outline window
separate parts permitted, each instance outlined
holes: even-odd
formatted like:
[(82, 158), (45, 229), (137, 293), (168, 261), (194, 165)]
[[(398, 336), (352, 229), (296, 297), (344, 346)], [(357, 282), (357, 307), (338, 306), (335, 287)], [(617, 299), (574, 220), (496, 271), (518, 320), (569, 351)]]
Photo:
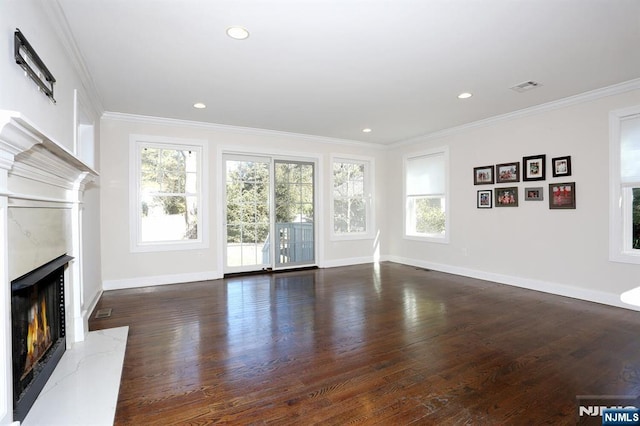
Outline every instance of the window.
[(610, 116), (611, 138), (610, 142), (611, 150), (610, 160), (611, 186), (610, 237), (610, 259), (616, 261), (640, 264), (640, 107), (611, 112)]
[(373, 238), (372, 187), (372, 170), (373, 159), (335, 157), (332, 161), (332, 210), (331, 214), (332, 224), (332, 235), (334, 239), (342, 239)]
[(132, 183), (136, 186), (132, 191), (132, 230), (132, 251), (147, 251), (201, 248), (205, 246), (203, 226), (205, 222), (205, 207), (202, 200), (203, 188), (203, 157), (206, 145), (201, 141), (186, 141), (133, 135), (132, 140)]
[(448, 148), (440, 149), (406, 157), (404, 162), (405, 180), (405, 237), (447, 243), (448, 239), (448, 155)]

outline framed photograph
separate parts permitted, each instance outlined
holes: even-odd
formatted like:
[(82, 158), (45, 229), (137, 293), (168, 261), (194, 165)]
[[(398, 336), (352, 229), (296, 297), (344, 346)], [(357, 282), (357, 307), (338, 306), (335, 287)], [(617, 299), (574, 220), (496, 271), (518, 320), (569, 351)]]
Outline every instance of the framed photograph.
[(518, 207), (518, 187), (505, 187), (503, 188), (495, 188), (495, 203), (496, 207)]
[(575, 182), (570, 182), (568, 183), (555, 183), (549, 184), (549, 209), (576, 209)]
[(493, 165), (489, 166), (475, 167), (474, 169), (474, 185), (490, 184), (494, 184), (494, 166)]
[(496, 183), (503, 183), (518, 182), (520, 181), (519, 164), (517, 161), (512, 163), (508, 163), (498, 164), (495, 166), (496, 178)]
[(540, 155), (523, 157), (522, 163), (523, 169), (523, 181), (530, 181), (545, 180), (545, 167), (546, 155), (542, 154), (544, 155)]
[(477, 192), (477, 208), (492, 208), (492, 190), (480, 190), (478, 191)]
[(552, 171), (553, 177), (571, 176), (571, 156), (566, 156), (562, 157), (552, 158)]
[(543, 187), (526, 187), (525, 189), (524, 187), (525, 195), (525, 200), (528, 201), (542, 201), (543, 199)]

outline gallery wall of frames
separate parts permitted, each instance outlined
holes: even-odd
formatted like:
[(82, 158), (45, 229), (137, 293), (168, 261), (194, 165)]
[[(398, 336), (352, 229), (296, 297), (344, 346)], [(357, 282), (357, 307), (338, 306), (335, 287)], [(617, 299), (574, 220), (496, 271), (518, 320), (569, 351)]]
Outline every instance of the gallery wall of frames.
[[(547, 159), (545, 154), (522, 157), (522, 161), (475, 167), (473, 171), (474, 185), (492, 185), (492, 189), (482, 189), (477, 191), (477, 209), (489, 209), (495, 207), (518, 207), (521, 196), (521, 188), (524, 202), (545, 201), (545, 186), (538, 186), (547, 179)], [(575, 182), (566, 182), (566, 178), (571, 176), (571, 155), (551, 158), (550, 166), (552, 174), (551, 180), (547, 186), (548, 209), (576, 209), (576, 187)], [(514, 184), (521, 182), (531, 182), (530, 186), (521, 187)]]

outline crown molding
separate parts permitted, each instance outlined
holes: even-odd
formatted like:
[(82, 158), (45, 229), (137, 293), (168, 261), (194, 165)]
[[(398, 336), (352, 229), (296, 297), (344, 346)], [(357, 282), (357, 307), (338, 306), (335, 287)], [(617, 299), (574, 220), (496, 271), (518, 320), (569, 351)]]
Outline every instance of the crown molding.
[(388, 148), (396, 148), (417, 143), (424, 142), (444, 137), (459, 134), (474, 129), (493, 125), (505, 121), (534, 115), (567, 107), (606, 97), (620, 94), (640, 89), (640, 78), (625, 82), (586, 92), (576, 95), (508, 113), (499, 115), (454, 127), (400, 141), (387, 145)]
[(100, 117), (104, 110), (102, 101), (94, 81), (87, 67), (82, 54), (78, 47), (63, 10), (58, 0), (42, 2), (44, 9), (50, 20), (52, 27), (63, 47), (66, 51), (73, 67), (78, 74), (87, 99), (96, 117)]
[(102, 115), (102, 119), (146, 124), (170, 126), (175, 127), (184, 127), (208, 130), (222, 131), (231, 133), (261, 136), (284, 137), (301, 139), (313, 142), (346, 146), (356, 146), (362, 148), (384, 150), (388, 146), (380, 144), (344, 139), (334, 138), (273, 130), (220, 124), (186, 120), (131, 114), (106, 111)]
[(640, 78), (613, 85), (527, 108), (450, 128), (400, 141), (390, 144), (381, 144), (295, 133), (264, 129), (226, 125), (221, 124), (166, 118), (106, 111), (102, 115), (102, 119), (157, 125), (194, 128), (260, 136), (292, 137), (320, 143), (349, 146), (380, 150), (387, 150), (458, 134), (474, 129), (489, 126), (505, 121), (534, 115), (567, 107), (602, 98), (640, 89)]

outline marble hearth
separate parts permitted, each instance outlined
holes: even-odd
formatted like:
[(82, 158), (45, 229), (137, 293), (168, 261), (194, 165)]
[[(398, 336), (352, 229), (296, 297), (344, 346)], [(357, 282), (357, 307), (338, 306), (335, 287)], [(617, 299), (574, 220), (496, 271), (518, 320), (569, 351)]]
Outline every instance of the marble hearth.
[(93, 331), (86, 334), (84, 341), (77, 343), (66, 351), (52, 375), (21, 426), (87, 426), (111, 426), (114, 420), (129, 327), (120, 327), (106, 330)]

